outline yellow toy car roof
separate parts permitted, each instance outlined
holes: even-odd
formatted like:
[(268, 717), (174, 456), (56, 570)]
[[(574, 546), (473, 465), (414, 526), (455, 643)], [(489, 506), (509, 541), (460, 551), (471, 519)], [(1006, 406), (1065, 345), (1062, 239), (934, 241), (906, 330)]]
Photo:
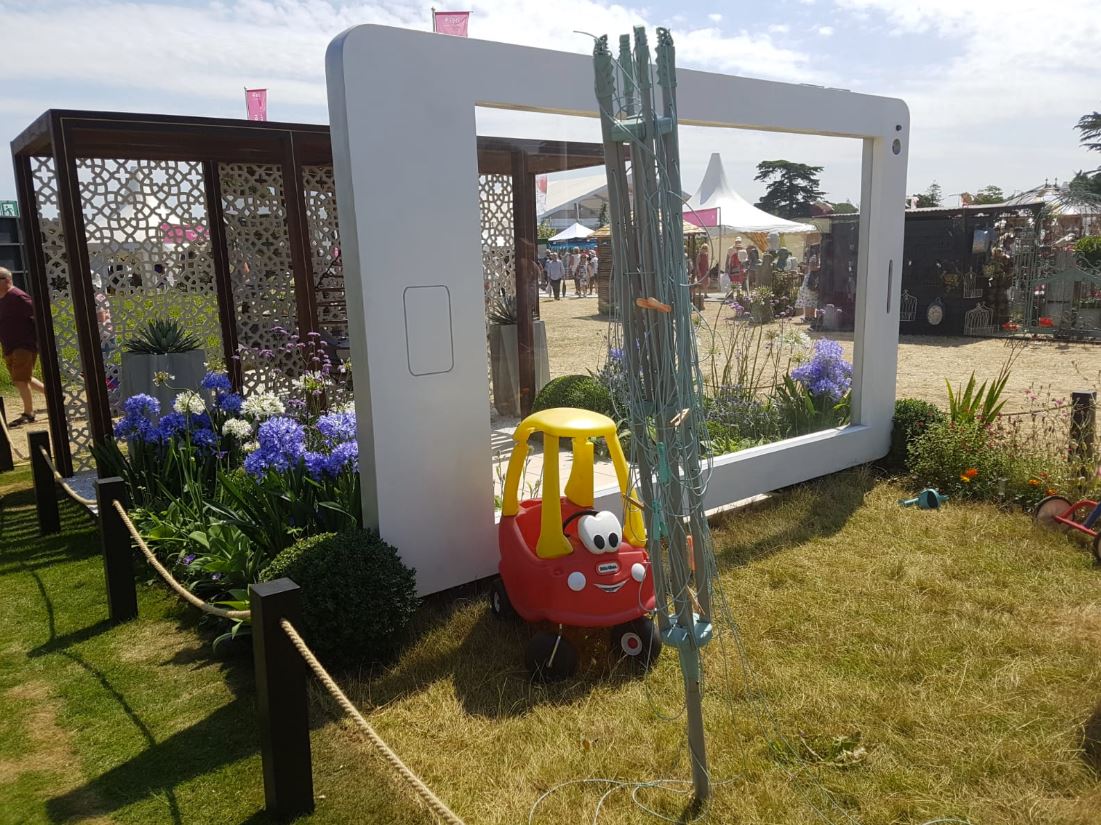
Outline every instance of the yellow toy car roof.
[(520, 423), (514, 434), (514, 439), (518, 442), (525, 442), (533, 432), (540, 432), (562, 438), (571, 438), (597, 436), (608, 438), (614, 438), (616, 434), (616, 426), (612, 419), (602, 414), (586, 410), (573, 408), (552, 408), (531, 414)]

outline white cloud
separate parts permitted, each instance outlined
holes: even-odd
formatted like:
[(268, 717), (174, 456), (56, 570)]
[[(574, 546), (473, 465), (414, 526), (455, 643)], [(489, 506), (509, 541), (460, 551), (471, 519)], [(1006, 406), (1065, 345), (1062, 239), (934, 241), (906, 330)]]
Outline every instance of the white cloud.
[(831, 37), (834, 33), (834, 28), (831, 26), (821, 26), (817, 28), (817, 32), (820, 36), (825, 37)]
[(767, 31), (770, 33), (779, 34), (786, 34), (790, 32), (790, 25), (786, 24), (772, 24), (767, 27)]
[(718, 23), (722, 21), (723, 17), (722, 13), (712, 13), (707, 15), (709, 20), (715, 23)]

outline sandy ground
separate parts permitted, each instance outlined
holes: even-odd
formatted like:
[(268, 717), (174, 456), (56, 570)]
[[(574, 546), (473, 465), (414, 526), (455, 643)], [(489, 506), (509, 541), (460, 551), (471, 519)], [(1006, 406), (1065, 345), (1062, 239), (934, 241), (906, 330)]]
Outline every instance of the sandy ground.
[[(919, 398), (944, 406), (947, 402), (945, 378), (957, 385), (966, 381), (973, 370), (980, 381), (994, 377), (1010, 353), (1005, 340), (961, 337), (902, 336), (899, 343), (897, 396)], [(1043, 396), (1048, 393), (1055, 398), (1068, 398), (1072, 390), (1095, 389), (1101, 384), (1101, 344), (1068, 343), (1049, 340), (1038, 340), (1025, 343), (1016, 358), (1006, 393), (1006, 412), (1029, 408), (1024, 392), (1029, 388)], [(556, 301), (542, 297), (540, 307), (541, 317), (546, 323), (551, 377), (599, 369), (605, 356), (609, 331), (608, 320), (597, 315), (597, 303), (594, 297)], [(728, 335), (727, 312), (719, 314), (719, 302), (707, 302), (704, 314), (707, 324)], [(851, 333), (827, 333), (823, 335), (841, 342), (847, 357), (852, 358), (853, 344)], [(701, 339), (705, 341), (709, 334), (701, 331)]]

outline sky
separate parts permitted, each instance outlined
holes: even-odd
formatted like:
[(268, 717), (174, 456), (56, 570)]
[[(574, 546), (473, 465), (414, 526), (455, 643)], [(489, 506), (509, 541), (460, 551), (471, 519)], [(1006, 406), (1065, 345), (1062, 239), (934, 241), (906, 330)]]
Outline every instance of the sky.
[[(1015, 0), (778, 0), (768, 3), (701, 0), (655, 0), (639, 5), (583, 0), (480, 0), (439, 9), (471, 9), (471, 37), (578, 52), (591, 53), (591, 38), (574, 30), (616, 36), (638, 25), (670, 27), (676, 42), (678, 65), (736, 75), (829, 86), (904, 99), (911, 112), (908, 192), (920, 192), (936, 180), (952, 205), (956, 194), (995, 184), (1008, 194), (1101, 165), (1101, 157), (1080, 147), (1074, 125), (1081, 115), (1101, 108), (1101, 18), (1094, 0), (1052, 0), (1040, 6)], [(327, 123), (324, 54), (329, 40), (351, 25), (374, 23), (429, 30), (430, 5), (402, 1), (349, 3), (309, 0), (44, 0), (34, 3), (0, 1), (4, 82), (0, 94), (0, 136), (8, 142), (46, 108), (67, 108), (232, 117), (244, 117), (243, 87), (268, 87), (271, 120)], [(694, 129), (681, 134), (684, 188), (695, 190), (711, 152), (721, 151), (732, 185), (752, 200), (761, 194), (761, 184), (752, 180), (757, 161), (780, 158), (823, 166), (822, 184), (829, 200), (858, 200), (859, 145), (846, 140)], [(547, 129), (537, 116), (479, 112), (479, 132), (520, 135)], [(553, 126), (565, 135), (598, 139), (594, 120)], [(0, 199), (15, 198), (10, 163), (0, 163)]]

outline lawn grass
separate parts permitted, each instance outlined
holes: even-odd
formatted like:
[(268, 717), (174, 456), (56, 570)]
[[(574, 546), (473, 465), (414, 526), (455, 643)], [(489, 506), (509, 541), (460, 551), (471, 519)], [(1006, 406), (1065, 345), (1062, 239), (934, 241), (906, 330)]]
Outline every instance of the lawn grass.
[[(706, 714), (715, 796), (702, 821), (717, 823), (918, 823), (948, 815), (970, 823), (1097, 823), (1101, 806), (1101, 576), (1086, 551), (1063, 536), (1037, 531), (1027, 517), (980, 505), (950, 505), (940, 512), (898, 508), (903, 489), (854, 470), (782, 492), (753, 512), (728, 515), (715, 527), (722, 588), (753, 666), (748, 680), (729, 622), (706, 652)], [(38, 540), (25, 492), (6, 510), (0, 580), (0, 823), (58, 820), (77, 810), (121, 822), (263, 822), (248, 658), (222, 661), (210, 656), (208, 639), (158, 586), (141, 588), (141, 619), (115, 629), (104, 625), (100, 568), (92, 535), (75, 511), (65, 513), (66, 535)], [(688, 773), (677, 659), (666, 651), (653, 674), (641, 679), (609, 666), (602, 635), (580, 638), (585, 666), (575, 681), (548, 687), (530, 684), (519, 661), (529, 628), (493, 620), (476, 588), (426, 602), (407, 653), (383, 672), (338, 675), (352, 697), (406, 762), (470, 825), (523, 823), (542, 792), (583, 778), (685, 779)], [(313, 703), (317, 822), (415, 823), (432, 821), (315, 692)], [(535, 823), (589, 822), (609, 785), (570, 784), (551, 794), (536, 810)], [(621, 789), (604, 800), (599, 823), (650, 822)], [(675, 818), (685, 807), (682, 786), (642, 791), (639, 798)]]

